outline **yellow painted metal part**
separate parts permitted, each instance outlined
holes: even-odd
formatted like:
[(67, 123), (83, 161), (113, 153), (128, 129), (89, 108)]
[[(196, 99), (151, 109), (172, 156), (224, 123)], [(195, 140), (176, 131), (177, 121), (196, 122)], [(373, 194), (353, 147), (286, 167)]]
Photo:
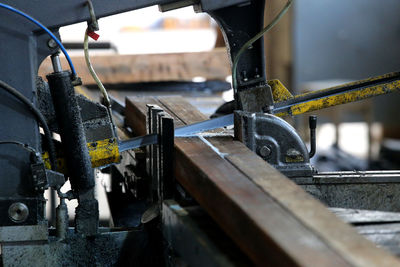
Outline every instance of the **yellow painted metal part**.
[(109, 139), (101, 140), (96, 142), (90, 143), (88, 145), (89, 154), (91, 158), (91, 162), (93, 168), (105, 166), (114, 163), (119, 163), (121, 158), (119, 152), (118, 143), (115, 137)]
[(89, 95), (88, 91), (81, 86), (75, 86), (74, 88), (76, 93), (80, 94), (86, 97), (87, 98), (92, 100), (92, 99)]
[(331, 96), (310, 101), (293, 106), (290, 110), (291, 115), (297, 115), (325, 108), (357, 101), (393, 92), (398, 88), (400, 88), (400, 81), (393, 81), (395, 82), (383, 85), (373, 86), (362, 90), (352, 91), (341, 94)]
[[(91, 159), (91, 163), (93, 168), (106, 166), (113, 163), (119, 163), (121, 159), (119, 151), (118, 144), (116, 138), (107, 139), (98, 141), (87, 144), (89, 152)], [(65, 161), (66, 160), (62, 157), (57, 158), (58, 171), (65, 174), (67, 173), (67, 169)], [(45, 152), (42, 156), (44, 162), (47, 169), (50, 169), (50, 164), (48, 152)]]
[[(118, 163), (122, 160), (119, 152), (118, 143), (116, 138), (109, 138), (111, 139), (100, 140), (95, 142), (87, 143), (89, 153), (91, 160), (91, 164), (93, 168), (101, 167), (109, 165), (114, 163)], [(62, 151), (58, 151), (57, 153), (59, 156), (57, 159), (57, 170), (63, 174), (67, 174), (67, 168), (65, 159), (62, 155)], [(84, 96), (89, 99), (92, 99), (88, 91), (81, 86), (75, 86), (75, 92)], [(50, 161), (48, 152), (45, 152), (42, 156), (46, 169), (51, 169)]]
[[(56, 159), (57, 167), (57, 171), (62, 173), (65, 174), (67, 173), (67, 169), (65, 160), (63, 157), (59, 157)], [(50, 163), (49, 156), (48, 152), (44, 152), (46, 153), (42, 154), (42, 158), (44, 162), (46, 169), (51, 169), (51, 165)]]
[(288, 90), (278, 79), (273, 79), (275, 80), (268, 80), (268, 85), (271, 87), (274, 101), (277, 102), (285, 101), (289, 99), (293, 98), (293, 96)]
[(312, 91), (299, 95), (294, 96), (297, 97), (295, 98), (300, 97), (308, 95), (313, 94), (316, 92), (320, 92), (329, 91), (339, 88), (344, 87), (356, 87), (360, 85), (368, 82), (371, 83), (375, 82), (379, 80), (390, 78), (393, 78), (394, 76), (398, 76), (398, 73), (394, 72), (395, 73), (391, 72), (393, 73), (389, 73), (382, 75), (373, 77), (357, 81), (344, 84), (333, 87), (328, 88), (319, 90), (317, 91)]
[[(307, 101), (291, 106), (289, 110), (281, 113), (277, 113), (274, 115), (281, 117), (290, 115), (293, 116), (326, 108), (357, 101), (385, 94), (394, 92), (400, 90), (400, 80), (394, 80), (389, 82), (383, 83), (378, 85), (351, 90), (333, 95)], [(293, 98), (296, 99), (312, 94), (317, 94), (315, 93), (330, 91), (340, 87), (349, 87), (356, 86), (362, 83), (375, 81), (379, 79), (386, 78), (390, 78), (392, 74), (384, 75), (368, 79), (335, 87), (330, 88), (294, 96)], [(279, 87), (276, 83), (271, 83), (270, 85), (273, 91), (276, 90), (278, 91), (283, 89), (274, 89), (273, 85)], [(281, 102), (286, 100), (276, 101)], [(274, 97), (275, 100), (275, 94)]]

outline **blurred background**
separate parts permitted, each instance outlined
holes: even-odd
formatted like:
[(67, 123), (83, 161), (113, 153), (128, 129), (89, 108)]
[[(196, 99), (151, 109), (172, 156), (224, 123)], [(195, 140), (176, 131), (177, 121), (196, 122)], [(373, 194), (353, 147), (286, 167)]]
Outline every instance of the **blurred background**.
[[(222, 36), (215, 22), (207, 14), (196, 14), (190, 7), (164, 13), (159, 12), (156, 6), (106, 18), (100, 19), (99, 41), (92, 40), (90, 44), (91, 59), (95, 69), (113, 96), (123, 102), (126, 95), (151, 95), (174, 94), (183, 96), (207, 115), (211, 115), (222, 104), (233, 99), (230, 66)], [(296, 0), (290, 11), (265, 38), (265, 50), (268, 79), (279, 79), (294, 94), (326, 88), (353, 81), (400, 70), (400, 17), (400, 2), (396, 0), (318, 0)], [(400, 95), (396, 93), (365, 101), (334, 107), (315, 113), (319, 118), (317, 133), (317, 155), (313, 162), (320, 171), (341, 170), (400, 169), (400, 121), (398, 117)], [(63, 27), (60, 32), (63, 41), (69, 49), (75, 63), (90, 94), (95, 98), (97, 90), (84, 65), (82, 46), (86, 23)], [(269, 22), (280, 10), (286, 2), (281, 0), (267, 0), (265, 23)], [(308, 139), (308, 114), (294, 118), (288, 118), (306, 140)], [(46, 60), (41, 67), (42, 74), (50, 71), (51, 64)], [(107, 186), (107, 178), (100, 175), (101, 185)], [(106, 219), (108, 215), (105, 208), (101, 216)]]

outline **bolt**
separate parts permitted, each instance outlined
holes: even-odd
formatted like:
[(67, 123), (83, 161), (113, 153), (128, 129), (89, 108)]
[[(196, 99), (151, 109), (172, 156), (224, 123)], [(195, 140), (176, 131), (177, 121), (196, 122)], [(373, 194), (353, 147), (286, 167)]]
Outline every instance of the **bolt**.
[(266, 146), (262, 146), (259, 150), (260, 155), (263, 157), (268, 157), (271, 153), (272, 152), (270, 148), (271, 147)]
[(47, 43), (48, 47), (52, 49), (56, 48), (58, 45), (54, 40), (55, 39), (49, 39)]

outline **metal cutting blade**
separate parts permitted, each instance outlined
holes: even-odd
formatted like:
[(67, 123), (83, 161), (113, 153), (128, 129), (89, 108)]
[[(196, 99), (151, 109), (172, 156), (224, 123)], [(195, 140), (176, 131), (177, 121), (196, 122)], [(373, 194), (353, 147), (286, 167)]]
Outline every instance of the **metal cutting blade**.
[[(175, 130), (175, 137), (187, 137), (192, 136), (197, 133), (198, 133), (228, 126), (233, 125), (234, 118), (234, 114), (229, 114), (224, 116), (185, 126), (180, 127)], [(143, 147), (149, 145), (158, 144), (159, 140), (159, 136), (156, 134), (151, 134), (142, 136), (119, 142), (119, 151), (121, 152), (137, 148)]]

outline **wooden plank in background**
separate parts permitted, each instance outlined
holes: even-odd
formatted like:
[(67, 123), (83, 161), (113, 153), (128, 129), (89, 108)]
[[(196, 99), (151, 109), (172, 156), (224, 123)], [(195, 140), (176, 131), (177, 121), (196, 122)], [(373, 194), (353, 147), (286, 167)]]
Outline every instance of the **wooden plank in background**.
[[(208, 52), (184, 53), (167, 54), (125, 55), (100, 55), (91, 57), (91, 62), (101, 81), (105, 84), (133, 83), (144, 82), (179, 81), (191, 81), (196, 77), (203, 77), (208, 80), (225, 80), (231, 73), (230, 66), (226, 49), (219, 48)], [(83, 56), (79, 57), (71, 57), (78, 74), (82, 79), (84, 85), (95, 84), (88, 70)], [(44, 77), (49, 73), (53, 71), (50, 59), (48, 57), (42, 64), (39, 70), (39, 75)], [(64, 69), (69, 69), (66, 61), (62, 59), (62, 65)]]
[(208, 119), (207, 117), (195, 108), (182, 97), (170, 96), (165, 96), (157, 99), (167, 109), (166, 111), (182, 120), (186, 125), (195, 123), (203, 121)]
[(125, 108), (125, 121), (126, 125), (130, 126), (136, 135), (140, 136), (148, 134), (147, 133), (146, 117), (147, 115), (147, 108), (146, 104), (159, 104), (153, 97), (139, 97), (137, 98), (127, 98)]
[[(151, 96), (144, 97), (127, 97), (125, 105), (126, 109), (126, 114), (128, 114), (125, 119), (127, 125), (131, 127), (134, 131), (136, 135), (146, 135), (147, 131), (146, 118), (148, 109), (146, 105), (149, 104), (153, 104), (157, 105), (161, 107), (171, 115), (174, 119), (175, 127), (180, 127), (192, 122), (188, 120), (185, 122), (181, 120), (178, 116), (168, 109), (168, 107), (178, 106), (184, 110), (185, 106), (188, 107), (192, 106), (180, 96), (173, 96), (163, 97), (161, 102), (159, 98)], [(192, 115), (194, 122), (197, 122), (193, 116), (199, 115), (202, 121), (206, 117), (197, 110)], [(191, 114), (191, 110), (187, 109), (188, 113), (186, 114)]]
[[(207, 139), (213, 146), (197, 138), (175, 138), (175, 177), (185, 188), (213, 218), (220, 226), (241, 248), (257, 265), (264, 266), (269, 264), (311, 266), (393, 266), (400, 264), (396, 258), (377, 248), (370, 242), (358, 235), (356, 231), (333, 215), (320, 203), (287, 178), (283, 176), (245, 147), (242, 143), (219, 137), (215, 137)], [(158, 100), (161, 107), (171, 111), (183, 122), (186, 120), (186, 114), (190, 113), (188, 121), (196, 120), (196, 112), (188, 112), (189, 106), (185, 106), (186, 112), (182, 113), (172, 105), (168, 107), (163, 106), (163, 100), (159, 96)], [(135, 121), (135, 125), (131, 125), (133, 129), (138, 124), (146, 125), (144, 113), (139, 116), (130, 119)], [(135, 105), (141, 100), (130, 97), (126, 102)], [(126, 116), (137, 116), (133, 113)]]

